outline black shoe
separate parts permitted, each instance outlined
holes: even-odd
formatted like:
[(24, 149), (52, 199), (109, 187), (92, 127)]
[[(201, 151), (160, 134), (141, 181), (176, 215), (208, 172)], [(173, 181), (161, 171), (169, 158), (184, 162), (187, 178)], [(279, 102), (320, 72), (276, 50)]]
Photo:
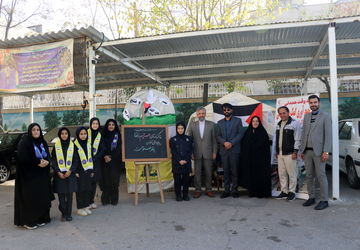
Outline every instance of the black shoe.
[(288, 201), (292, 201), (296, 199), (296, 197), (295, 193), (291, 192), (290, 193), (289, 191), (288, 196), (286, 200)]
[(72, 219), (72, 216), (67, 216), (66, 219), (66, 221), (72, 221), (73, 217)]
[(282, 192), (276, 197), (274, 198), (277, 199), (287, 199), (288, 196), (289, 195), (283, 192)]
[(310, 206), (314, 204), (315, 204), (315, 199), (313, 198), (308, 199), (305, 203), (303, 203), (304, 208), (305, 207)]
[(230, 192), (226, 192), (226, 191), (222, 193), (220, 197), (222, 199), (229, 197), (230, 197)]
[(180, 202), (181, 201), (183, 200), (181, 196), (176, 196), (176, 201)]
[(189, 201), (190, 199), (188, 195), (186, 196), (184, 196), (183, 199), (185, 201)]
[(233, 198), (239, 198), (240, 195), (238, 191), (233, 191), (231, 195), (232, 195)]
[(111, 205), (116, 206), (118, 203), (118, 201), (113, 201), (112, 200)]
[(321, 201), (317, 204), (319, 205), (316, 205), (314, 209), (317, 210), (322, 210), (328, 207), (329, 205), (328, 206), (328, 201)]

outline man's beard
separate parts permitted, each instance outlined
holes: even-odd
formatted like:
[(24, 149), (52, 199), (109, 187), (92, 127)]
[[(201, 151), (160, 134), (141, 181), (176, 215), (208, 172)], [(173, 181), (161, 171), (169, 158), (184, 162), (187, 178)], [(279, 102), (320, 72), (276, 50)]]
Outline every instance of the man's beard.
[[(313, 111), (317, 111), (319, 108), (319, 106), (312, 106), (309, 108)], [(314, 110), (314, 108), (315, 108), (315, 109)]]
[(204, 121), (206, 119), (203, 117), (199, 118), (198, 117), (199, 121)]
[(232, 113), (225, 113), (224, 116), (227, 117), (231, 117), (232, 115)]

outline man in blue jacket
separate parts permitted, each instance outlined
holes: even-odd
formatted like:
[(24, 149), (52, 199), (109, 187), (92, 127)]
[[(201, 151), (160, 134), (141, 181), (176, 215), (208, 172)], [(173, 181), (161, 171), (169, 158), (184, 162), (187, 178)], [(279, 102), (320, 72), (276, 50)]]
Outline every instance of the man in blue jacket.
[(231, 195), (235, 198), (239, 198), (238, 187), (238, 173), (240, 154), (240, 142), (242, 138), (243, 134), (242, 127), (242, 122), (240, 118), (233, 117), (233, 106), (228, 103), (224, 103), (222, 107), (225, 118), (218, 121), (217, 136), (217, 140), (220, 145), (220, 154), (222, 163), (224, 170), (224, 185), (225, 191), (222, 193), (221, 198), (225, 198)]

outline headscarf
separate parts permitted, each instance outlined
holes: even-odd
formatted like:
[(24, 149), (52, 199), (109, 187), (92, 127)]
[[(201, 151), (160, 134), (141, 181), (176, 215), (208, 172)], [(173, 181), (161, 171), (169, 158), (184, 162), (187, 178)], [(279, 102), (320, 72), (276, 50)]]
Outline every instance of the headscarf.
[[(186, 126), (184, 122), (178, 122), (176, 125), (176, 132), (177, 136), (183, 137), (184, 135), (185, 137)], [(180, 135), (177, 130), (178, 126), (183, 126), (184, 130), (183, 134)]]
[[(30, 140), (37, 145), (40, 145), (43, 141), (44, 143), (44, 139), (41, 127), (40, 126), (38, 123), (31, 123), (28, 127), (28, 135), (30, 139)], [(34, 138), (32, 135), (32, 129), (36, 126), (38, 126), (40, 131), (40, 135), (39, 138)]]
[[(112, 119), (108, 119), (105, 124), (105, 126), (102, 132), (102, 136), (103, 136), (106, 147), (111, 151), (115, 149), (120, 140), (120, 131), (117, 123), (116, 120)], [(109, 131), (108, 128), (110, 122), (112, 122), (115, 124), (115, 128), (113, 131)], [(116, 140), (115, 136), (117, 135), (117, 140)]]
[[(62, 147), (63, 151), (66, 151), (69, 145), (70, 141), (70, 132), (68, 128), (64, 127), (63, 127), (59, 129), (58, 133), (58, 137), (60, 140)], [(66, 132), (67, 130), (68, 136), (68, 137), (65, 141), (61, 139), (61, 132), (65, 130)]]
[[(43, 135), (42, 130), (39, 124), (37, 123), (31, 123), (28, 127), (28, 137), (30, 141), (33, 145), (36, 157), (36, 158), (40, 159), (44, 159), (47, 158), (48, 155), (46, 151), (47, 144), (45, 142)], [(36, 126), (38, 126), (40, 131), (40, 135), (38, 138), (34, 138), (32, 135), (32, 129)]]
[(82, 127), (77, 128), (76, 133), (76, 137), (79, 143), (83, 150), (84, 150), (85, 154), (87, 154), (87, 145), (88, 135), (87, 138), (85, 140), (81, 140), (79, 136), (81, 130), (85, 130), (87, 134), (87, 130), (84, 126), (80, 126)]
[[(93, 117), (92, 119), (91, 117), (89, 124), (90, 124), (89, 127), (91, 130), (91, 135), (92, 137), (91, 136), (92, 141), (92, 143), (91, 141), (92, 145), (98, 133), (99, 131), (100, 133), (100, 121), (97, 117)], [(99, 127), (97, 130), (95, 130), (92, 128), (92, 124), (94, 121), (98, 121)]]
[[(254, 143), (257, 143), (263, 140), (268, 140), (268, 135), (265, 129), (262, 124), (261, 119), (257, 116), (253, 116), (255, 117), (252, 117), (249, 125), (246, 131), (243, 139), (248, 141), (244, 143), (250, 143), (249, 139), (250, 140)], [(257, 128), (255, 128), (252, 126), (252, 122), (254, 118), (256, 118), (259, 120), (259, 124)]]

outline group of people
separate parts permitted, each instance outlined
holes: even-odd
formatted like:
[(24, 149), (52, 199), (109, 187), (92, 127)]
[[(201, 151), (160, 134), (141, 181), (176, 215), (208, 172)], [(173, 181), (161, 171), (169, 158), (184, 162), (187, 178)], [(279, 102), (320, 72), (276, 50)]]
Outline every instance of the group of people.
[[(226, 102), (222, 107), (224, 118), (220, 120), (216, 124), (205, 119), (207, 110), (203, 107), (196, 109), (197, 121), (191, 123), (185, 134), (186, 126), (181, 122), (176, 125), (176, 131), (177, 135), (171, 138), (170, 143), (171, 148), (176, 201), (189, 200), (188, 188), (189, 184), (189, 176), (191, 172), (191, 159), (193, 159), (195, 171), (194, 181), (195, 191), (192, 198), (199, 198), (202, 194), (202, 171), (204, 171), (205, 179), (205, 194), (210, 197), (216, 196), (212, 190), (212, 178), (214, 160), (220, 158), (221, 165), (224, 171), (224, 191), (219, 198), (239, 197), (238, 187), (241, 186), (247, 189), (249, 197), (256, 197), (260, 198), (271, 197), (272, 193), (271, 180), (271, 163), (270, 140), (259, 116), (253, 116), (246, 131), (243, 127), (241, 119), (233, 116), (233, 106)], [(303, 125), (289, 115), (289, 109), (285, 106), (280, 107), (277, 111), (281, 119), (278, 123), (273, 138), (273, 146), (278, 165), (278, 173), (282, 192), (276, 198), (291, 201), (296, 198), (297, 179), (298, 175), (297, 160), (300, 156), (304, 161), (306, 172), (306, 180), (309, 198), (303, 205), (307, 207), (315, 204), (314, 180), (318, 181), (320, 185), (320, 201), (315, 207), (316, 211), (328, 208), (328, 185), (325, 170), (325, 165), (331, 150), (331, 121), (330, 116), (320, 110), (320, 100), (318, 96), (312, 94), (308, 99), (311, 112), (305, 115)]]
[[(121, 150), (121, 136), (117, 122), (109, 118), (101, 132), (99, 118), (91, 118), (89, 128), (81, 126), (76, 131), (76, 138), (72, 141), (69, 129), (65, 127), (60, 128), (54, 148), (50, 154), (47, 143), (44, 139), (40, 125), (36, 123), (29, 124), (27, 135), (23, 137), (18, 146), (18, 157), (15, 187), (15, 207), (14, 224), (29, 229), (34, 229), (50, 222), (51, 201), (55, 199), (53, 193), (58, 193), (59, 207), (63, 221), (71, 221), (73, 193), (76, 193), (77, 214), (81, 216), (90, 215), (97, 206), (94, 201), (97, 183), (102, 191), (101, 200), (103, 205), (117, 205), (119, 198), (120, 167), (122, 163)], [(204, 170), (205, 180), (205, 194), (209, 197), (215, 197), (212, 187), (213, 162), (219, 159), (224, 172), (224, 191), (219, 198), (239, 197), (238, 186), (247, 188), (249, 197), (271, 197), (271, 158), (269, 137), (259, 116), (253, 116), (246, 131), (243, 127), (241, 119), (233, 116), (233, 105), (226, 103), (222, 105), (224, 117), (216, 124), (205, 119), (207, 110), (200, 106), (196, 111), (198, 121), (190, 123), (188, 130), (183, 122), (176, 123), (176, 135), (170, 139), (175, 195), (177, 201), (189, 201), (189, 182), (192, 169), (190, 161), (194, 160), (195, 171), (193, 199), (202, 196), (202, 176)], [(276, 198), (281, 199), (294, 200), (297, 183), (297, 171), (296, 161), (299, 155), (304, 160), (307, 177), (307, 185), (309, 198), (302, 206), (310, 206), (315, 204), (314, 179), (316, 178), (320, 185), (320, 201), (314, 209), (319, 210), (328, 207), (328, 185), (325, 170), (325, 164), (331, 149), (331, 123), (330, 116), (320, 110), (320, 98), (313, 94), (309, 99), (311, 113), (305, 115), (303, 126), (289, 115), (289, 110), (285, 105), (277, 110), (281, 120), (277, 125), (273, 140), (273, 145), (277, 160), (281, 192)], [(50, 179), (50, 168), (52, 168), (54, 175)]]
[[(58, 138), (50, 155), (47, 143), (44, 139), (40, 124), (34, 123), (29, 125), (27, 134), (21, 140), (18, 146), (18, 154), (17, 171), (15, 185), (15, 205), (14, 224), (29, 229), (36, 229), (50, 222), (50, 215), (51, 201), (55, 199), (53, 192), (58, 194), (60, 212), (63, 221), (72, 221), (72, 207), (73, 193), (76, 193), (77, 215), (84, 216), (92, 214), (92, 209), (97, 209), (94, 199), (98, 182), (101, 192), (101, 201), (103, 205), (117, 205), (119, 189), (121, 158), (121, 135), (116, 121), (112, 119), (107, 120), (104, 129), (100, 132), (100, 122), (98, 118), (91, 118), (89, 128), (81, 126), (77, 128), (75, 141), (71, 140), (70, 130), (64, 126), (58, 130)], [(50, 168), (53, 169), (53, 178), (50, 178)]]

